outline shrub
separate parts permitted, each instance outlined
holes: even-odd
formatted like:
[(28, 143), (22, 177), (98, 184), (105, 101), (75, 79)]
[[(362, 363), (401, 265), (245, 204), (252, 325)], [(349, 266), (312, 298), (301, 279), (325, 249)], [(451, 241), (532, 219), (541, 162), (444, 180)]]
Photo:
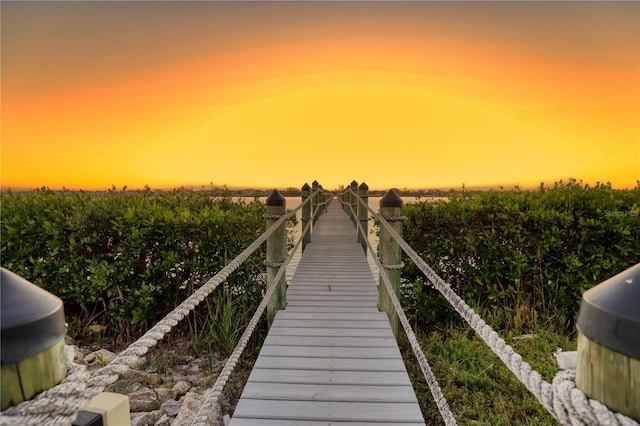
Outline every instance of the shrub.
[[(559, 182), (549, 189), (543, 186), (534, 191), (493, 191), (472, 195), (466, 192), (453, 195), (448, 201), (424, 202), (405, 205), (404, 238), (460, 296), (489, 313), (501, 311), (498, 327), (511, 326), (520, 314), (519, 324), (524, 326), (543, 320), (563, 331), (572, 331), (583, 291), (638, 263), (638, 242), (640, 238), (640, 187), (630, 190), (613, 190), (609, 184), (598, 184), (594, 188), (572, 180), (566, 183)], [(405, 297), (415, 321), (422, 324), (454, 318), (445, 300), (433, 289), (428, 286), (421, 272), (407, 259), (403, 276), (409, 283)]]
[[(56, 192), (44, 188), (26, 193), (3, 192), (1, 196), (2, 210), (1, 224), (2, 238), (0, 249), (2, 266), (62, 298), (70, 323), (105, 324), (113, 335), (128, 336), (130, 332), (137, 334), (169, 311), (257, 238), (264, 230), (264, 204), (257, 202), (233, 201), (228, 195), (214, 200), (205, 193), (174, 190), (170, 192), (112, 190), (96, 194), (66, 191)], [(263, 252), (259, 251), (230, 278), (228, 286), (234, 292), (247, 294), (250, 299), (259, 301), (263, 290)]]

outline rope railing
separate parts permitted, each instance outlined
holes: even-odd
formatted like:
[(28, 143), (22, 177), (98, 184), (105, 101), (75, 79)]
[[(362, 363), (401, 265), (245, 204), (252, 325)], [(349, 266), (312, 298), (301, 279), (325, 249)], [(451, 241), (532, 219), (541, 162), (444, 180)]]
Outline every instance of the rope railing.
[(264, 312), (268, 303), (275, 293), (277, 284), (286, 271), (287, 266), (298, 249), (302, 241), (302, 235), (312, 226), (311, 222), (309, 222), (298, 239), (295, 245), (282, 264), (273, 280), (274, 284), (267, 290), (261, 302), (244, 331), (232, 353), (225, 364), (216, 381), (205, 393), (204, 400), (202, 406), (197, 414), (192, 426), (205, 426), (213, 424), (221, 424), (222, 417), (219, 411), (220, 406), (219, 402), (223, 389), (227, 382)]
[(301, 209), (304, 204), (313, 198), (309, 197), (305, 202), (283, 215), (251, 244), (197, 290), (163, 318), (142, 336), (121, 352), (112, 362), (89, 375), (84, 367), (74, 364), (73, 359), (68, 359), (69, 374), (61, 383), (39, 394), (32, 399), (8, 408), (0, 413), (0, 425), (39, 426), (44, 424), (54, 426), (68, 426), (76, 418), (78, 411), (82, 410), (92, 398), (118, 379), (124, 373), (141, 362), (144, 355), (154, 346), (186, 316), (234, 272), (240, 266), (281, 226)]
[[(380, 276), (393, 304), (394, 308), (411, 346), (413, 352), (417, 359), (425, 379), (428, 385), (435, 402), (446, 425), (457, 425), (456, 420), (451, 411), (447, 401), (442, 392), (435, 376), (433, 373), (415, 334), (394, 291), (385, 269), (386, 269), (377, 256), (373, 255), (373, 258), (380, 270)], [(375, 252), (369, 240), (365, 238), (366, 245), (372, 254)], [(363, 231), (360, 222), (356, 221), (356, 225), (359, 230)], [(348, 208), (354, 213), (351, 205), (347, 204)]]
[[(363, 204), (367, 209), (379, 222), (437, 290), (446, 298), (449, 303), (483, 340), (489, 347), (538, 400), (552, 416), (564, 425), (584, 425), (639, 426), (638, 422), (622, 414), (613, 412), (604, 404), (596, 400), (588, 398), (582, 391), (575, 386), (575, 372), (569, 370), (558, 373), (551, 384), (543, 380), (540, 374), (536, 371), (510, 346), (443, 280), (435, 272), (404, 240), (390, 225), (384, 217), (376, 212), (364, 202)], [(344, 192), (351, 192), (359, 199), (358, 195), (349, 189)]]

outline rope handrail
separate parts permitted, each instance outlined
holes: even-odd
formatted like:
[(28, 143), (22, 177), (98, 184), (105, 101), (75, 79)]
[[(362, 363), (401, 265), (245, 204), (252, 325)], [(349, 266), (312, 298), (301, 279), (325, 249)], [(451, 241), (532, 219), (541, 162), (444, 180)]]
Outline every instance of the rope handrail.
[(483, 340), (489, 347), (538, 400), (552, 416), (564, 425), (584, 425), (639, 426), (638, 422), (622, 414), (613, 412), (601, 402), (589, 398), (579, 389), (575, 385), (575, 371), (565, 371), (558, 373), (551, 384), (542, 379), (541, 375), (536, 371), (496, 333), (444, 280), (438, 276), (435, 272), (406, 242), (389, 224), (384, 218), (365, 203), (355, 194), (357, 198), (379, 222), (437, 290), (446, 298), (449, 303)]
[(260, 304), (245, 329), (237, 344), (215, 382), (205, 393), (203, 404), (197, 414), (192, 426), (205, 426), (214, 423), (220, 423), (221, 417), (219, 411), (219, 400), (222, 394), (223, 389), (227, 382), (254, 331), (266, 308), (268, 303), (276, 291), (278, 283), (286, 271), (287, 266), (298, 249), (302, 241), (302, 237), (312, 225), (309, 221), (295, 245), (279, 268), (277, 273), (273, 279), (274, 284), (267, 290)]
[(86, 406), (90, 399), (102, 391), (109, 385), (117, 381), (119, 377), (131, 368), (139, 364), (142, 356), (161, 339), (243, 263), (287, 220), (291, 218), (305, 204), (311, 200), (311, 196), (305, 202), (283, 215), (251, 244), (216, 274), (164, 317), (142, 336), (121, 352), (112, 362), (89, 375), (69, 359), (67, 363), (71, 370), (69, 375), (59, 384), (39, 394), (32, 399), (8, 408), (0, 413), (0, 424), (5, 425), (28, 426), (53, 425), (68, 426), (75, 418), (80, 410)]
[[(372, 256), (380, 271), (380, 276), (393, 304), (395, 310), (401, 324), (410, 343), (435, 402), (446, 425), (457, 425), (456, 421), (446, 399), (443, 394), (440, 388), (436, 378), (412, 329), (409, 321), (397, 297), (383, 265), (377, 255)], [(366, 245), (372, 254), (375, 252), (368, 238), (365, 238)], [(356, 221), (356, 225), (360, 233), (364, 231), (359, 221)], [(352, 211), (351, 206), (347, 204)]]

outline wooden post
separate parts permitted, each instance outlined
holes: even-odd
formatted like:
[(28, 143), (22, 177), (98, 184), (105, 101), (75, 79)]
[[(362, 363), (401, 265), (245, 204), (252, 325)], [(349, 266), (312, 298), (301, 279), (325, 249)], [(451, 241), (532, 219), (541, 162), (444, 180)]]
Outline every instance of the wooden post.
[(586, 395), (606, 405), (613, 411), (623, 414), (640, 422), (640, 263), (586, 291), (583, 295), (577, 324), (578, 332), (578, 358), (576, 370), (576, 386)]
[(51, 388), (64, 379), (67, 373), (64, 349), (64, 339), (66, 331), (63, 304), (59, 298), (4, 268), (0, 268), (0, 280), (2, 291), (0, 315), (2, 349), (0, 353), (1, 363), (1, 402), (2, 410), (32, 398), (38, 393)]
[(326, 194), (322, 186), (323, 185), (319, 185), (320, 195), (320, 201), (322, 206), (321, 209), (321, 214), (326, 212), (327, 208), (326, 203)]
[[(342, 197), (343, 201), (343, 209), (348, 215), (348, 209), (347, 205), (350, 204), (349, 192), (344, 192)], [(346, 187), (349, 188), (349, 186)]]
[(312, 183), (312, 193), (316, 193), (313, 195), (312, 202), (312, 217), (314, 226), (318, 218), (318, 200), (319, 200), (317, 191), (319, 188), (319, 184), (316, 179)]
[(129, 400), (128, 396), (116, 393), (106, 392), (102, 392), (92, 398), (86, 408), (78, 413), (76, 420), (70, 426), (92, 426), (96, 425), (111, 426), (130, 426), (130, 417)]
[(355, 226), (357, 218), (357, 216), (356, 218), (357, 210), (357, 199), (355, 194), (357, 194), (358, 188), (358, 183), (354, 180), (350, 183), (350, 188), (352, 192), (351, 195), (350, 200), (351, 208), (349, 213), (352, 221)]
[[(310, 202), (302, 206), (302, 230), (304, 233), (303, 235), (302, 248), (303, 253), (310, 240), (311, 234), (310, 230), (305, 232), (306, 228), (311, 216), (311, 207)], [(307, 200), (310, 195), (310, 187), (306, 182), (302, 188), (301, 194), (303, 204), (305, 200)]]
[[(367, 246), (366, 241), (368, 237), (368, 212), (367, 208), (360, 203), (357, 203), (357, 214), (362, 230), (358, 232), (358, 242), (362, 245), (365, 255), (367, 252)], [(364, 203), (368, 205), (368, 186), (363, 182), (358, 189), (358, 196), (362, 199)]]
[[(385, 229), (381, 225), (379, 242), (380, 246), (380, 258), (381, 262), (385, 267), (385, 271), (380, 271), (381, 274), (386, 273), (397, 297), (400, 298), (400, 272), (402, 256), (401, 248)], [(402, 235), (402, 210), (403, 200), (391, 189), (380, 201), (380, 213), (384, 216), (395, 231)], [(380, 276), (379, 287), (379, 310), (387, 312), (391, 326), (395, 336), (398, 337), (399, 325), (399, 320), (395, 312), (393, 305), (384, 285), (382, 278)]]
[[(270, 327), (274, 319), (277, 310), (285, 309), (286, 305), (286, 278), (284, 274), (278, 283), (273, 282), (280, 266), (287, 256), (286, 245), (285, 225), (284, 222), (267, 240), (266, 247), (267, 283), (267, 289), (276, 284), (277, 289), (267, 307), (267, 316), (268, 326)], [(275, 188), (266, 201), (266, 229), (269, 229), (278, 219), (278, 218), (286, 213), (286, 200)]]

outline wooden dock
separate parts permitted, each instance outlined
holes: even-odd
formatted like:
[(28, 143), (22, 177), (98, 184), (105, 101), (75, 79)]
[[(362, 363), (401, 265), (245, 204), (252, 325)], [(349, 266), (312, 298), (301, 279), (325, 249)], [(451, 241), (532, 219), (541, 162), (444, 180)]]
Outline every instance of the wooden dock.
[(424, 421), (399, 350), (385, 313), (377, 311), (378, 289), (363, 250), (356, 240), (355, 228), (338, 203), (334, 201), (315, 224), (311, 243), (307, 246), (287, 291), (287, 309), (278, 312), (249, 378), (231, 421), (230, 426), (309, 425), (425, 425)]

